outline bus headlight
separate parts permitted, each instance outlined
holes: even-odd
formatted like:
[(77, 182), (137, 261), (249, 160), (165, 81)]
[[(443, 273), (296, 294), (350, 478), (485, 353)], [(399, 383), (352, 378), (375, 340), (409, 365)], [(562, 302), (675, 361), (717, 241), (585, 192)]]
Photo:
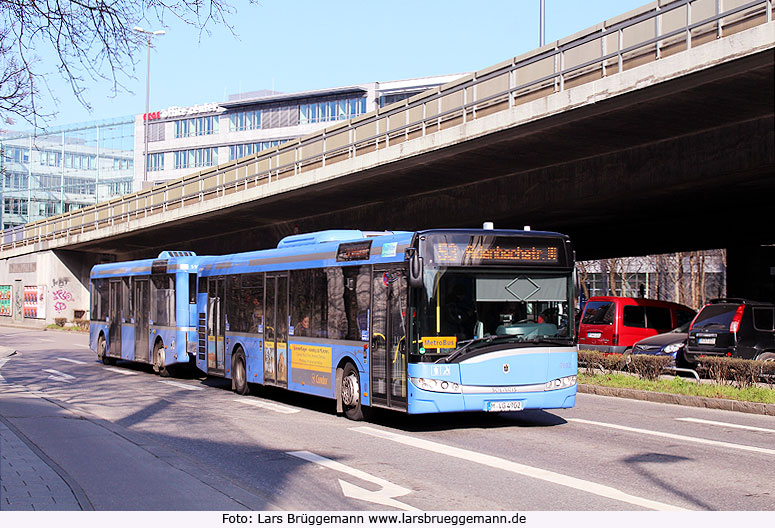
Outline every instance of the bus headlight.
[(576, 375), (556, 379), (545, 383), (545, 391), (557, 390), (567, 388), (576, 385)]
[(447, 393), (461, 393), (460, 385), (457, 383), (444, 380), (440, 380), (428, 378), (417, 378), (411, 377), (410, 380), (414, 385), (421, 389), (429, 391)]

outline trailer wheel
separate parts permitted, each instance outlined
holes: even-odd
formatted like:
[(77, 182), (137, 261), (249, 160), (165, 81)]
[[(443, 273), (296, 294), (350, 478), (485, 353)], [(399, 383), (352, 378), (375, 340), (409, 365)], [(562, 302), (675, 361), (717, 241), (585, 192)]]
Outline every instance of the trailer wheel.
[(238, 348), (236, 352), (232, 355), (231, 367), (232, 381), (232, 387), (235, 392), (240, 395), (246, 395), (249, 391), (249, 386), (246, 379), (246, 365), (244, 353), (241, 348)]
[(169, 371), (165, 366), (165, 356), (164, 351), (165, 349), (161, 340), (159, 340), (156, 344), (154, 348), (154, 352), (153, 356), (154, 360), (153, 367), (154, 372), (158, 373), (160, 377), (169, 377), (170, 375)]
[(115, 365), (116, 361), (115, 358), (109, 357), (107, 354), (107, 344), (104, 335), (100, 334), (97, 347), (98, 351), (98, 358), (106, 365)]

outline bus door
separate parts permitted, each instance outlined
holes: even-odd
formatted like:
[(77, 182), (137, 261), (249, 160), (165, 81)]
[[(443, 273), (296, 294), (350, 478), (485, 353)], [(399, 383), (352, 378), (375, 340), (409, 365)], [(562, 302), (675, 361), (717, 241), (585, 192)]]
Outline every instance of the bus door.
[(265, 298), (264, 355), (264, 381), (274, 385), (287, 386), (288, 334), (288, 274), (268, 274), (266, 279)]
[(122, 345), (121, 339), (122, 317), (122, 280), (109, 280), (109, 302), (108, 311), (109, 323), (108, 334), (109, 338), (108, 342), (107, 355), (113, 357), (120, 358)]
[(225, 293), (225, 280), (221, 277), (209, 277), (208, 282), (207, 325), (207, 372), (210, 373), (224, 375), (225, 345), (225, 313), (224, 309)]
[(151, 363), (151, 352), (149, 349), (149, 331), (150, 301), (149, 280), (146, 278), (138, 278), (134, 280), (135, 322), (135, 360)]
[(407, 282), (405, 270), (400, 266), (375, 268), (373, 274), (373, 301), (371, 331), (371, 377), (372, 399), (375, 404), (398, 408), (406, 408), (407, 404), (406, 326), (407, 294)]

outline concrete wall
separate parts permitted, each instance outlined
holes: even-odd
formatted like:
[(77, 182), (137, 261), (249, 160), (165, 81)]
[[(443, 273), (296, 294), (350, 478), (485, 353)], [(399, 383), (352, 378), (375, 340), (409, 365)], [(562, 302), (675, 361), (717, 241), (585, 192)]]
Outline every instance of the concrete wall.
[(56, 318), (66, 318), (68, 322), (74, 319), (77, 311), (83, 311), (83, 318), (89, 318), (89, 272), (100, 256), (68, 251), (56, 250), (0, 260), (0, 286), (11, 286), (10, 315), (0, 315), (0, 323), (20, 323), (38, 326), (53, 324)]

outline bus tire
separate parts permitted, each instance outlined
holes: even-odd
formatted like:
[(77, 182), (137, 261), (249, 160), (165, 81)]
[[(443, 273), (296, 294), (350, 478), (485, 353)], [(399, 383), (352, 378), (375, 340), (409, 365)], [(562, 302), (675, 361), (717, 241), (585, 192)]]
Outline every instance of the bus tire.
[(153, 368), (154, 372), (158, 373), (160, 377), (169, 377), (170, 373), (164, 364), (164, 347), (162, 341), (158, 341), (155, 346), (153, 356), (154, 359), (153, 364)]
[(246, 363), (244, 353), (241, 348), (238, 348), (236, 352), (232, 356), (231, 364), (232, 384), (232, 388), (234, 392), (240, 395), (245, 395), (249, 393), (249, 386), (247, 382), (246, 367)]
[(366, 418), (368, 413), (368, 409), (362, 406), (361, 397), (361, 389), (359, 373), (357, 369), (352, 363), (348, 362), (344, 366), (340, 390), (345, 417), (354, 421), (360, 421)]
[(100, 334), (98, 340), (98, 344), (97, 348), (98, 352), (98, 358), (106, 365), (114, 365), (116, 362), (115, 358), (109, 357), (107, 354), (107, 344), (104, 335)]

